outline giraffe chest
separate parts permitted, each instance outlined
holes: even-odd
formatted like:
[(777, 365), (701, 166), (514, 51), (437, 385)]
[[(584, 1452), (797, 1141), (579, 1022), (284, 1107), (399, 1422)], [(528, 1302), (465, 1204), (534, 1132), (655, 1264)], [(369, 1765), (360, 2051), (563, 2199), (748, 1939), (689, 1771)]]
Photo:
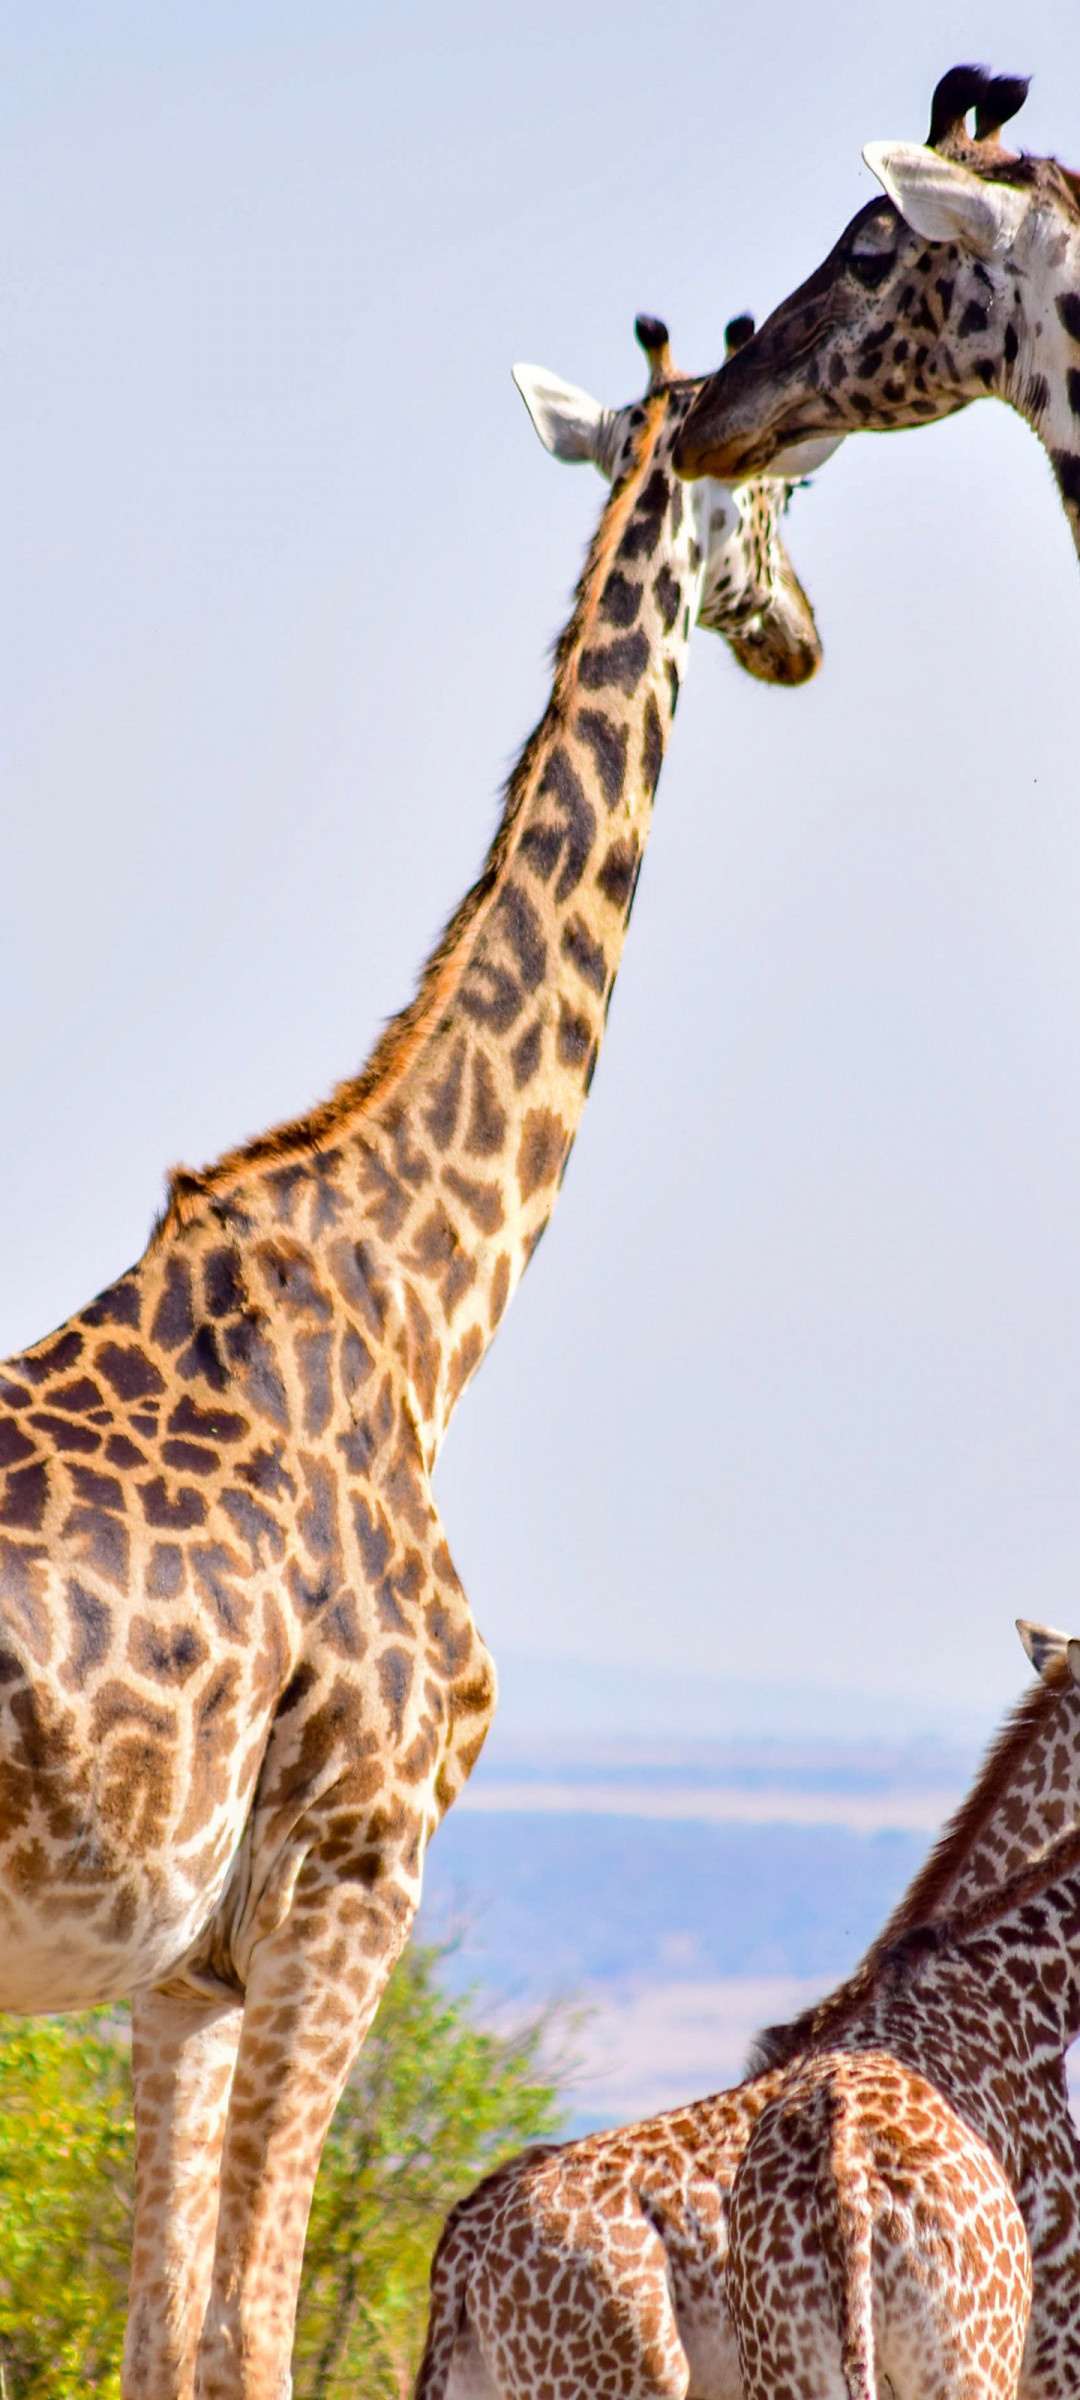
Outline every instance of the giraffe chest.
[[(364, 1240), (336, 1231), (344, 1202), (303, 1188), (259, 1231), (225, 1242), (218, 1224), (191, 1227), (44, 1344), (0, 1369), (0, 2008), (69, 2008), (172, 1974), (193, 1953), (225, 1981), (238, 1981), (253, 1893), (287, 1893), (303, 1845), (303, 1811), (343, 1771), (359, 1793), (374, 1757), (410, 1790), (403, 1807), (420, 1848), (451, 1791), (435, 1787), (463, 1708), (490, 1702), (490, 1679), (469, 1685), (473, 1631), (427, 1492), (416, 1399), (427, 1354), (402, 1300), (402, 1280), (363, 1216)], [(324, 1253), (298, 1237), (301, 1203), (312, 1217), (318, 1196), (333, 1237)], [(457, 1679), (457, 1715), (445, 1695)]]

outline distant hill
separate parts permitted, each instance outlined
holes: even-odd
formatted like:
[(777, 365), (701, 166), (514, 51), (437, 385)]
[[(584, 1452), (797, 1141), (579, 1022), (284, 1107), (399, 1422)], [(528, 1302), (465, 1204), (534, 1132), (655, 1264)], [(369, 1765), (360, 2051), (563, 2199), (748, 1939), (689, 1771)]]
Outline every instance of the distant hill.
[(971, 1751), (981, 1746), (993, 1731), (984, 1714), (940, 1706), (927, 1690), (862, 1690), (826, 1684), (786, 1683), (778, 1676), (731, 1678), (610, 1660), (538, 1657), (499, 1649), (499, 1709), (488, 1748), (569, 1740), (594, 1745), (614, 1740), (711, 1741), (777, 1740), (851, 1746), (929, 1740)]
[(870, 1941), (926, 1851), (926, 1837), (895, 1830), (863, 1836), (832, 1826), (730, 1825), (591, 1814), (472, 1813), (452, 1810), (430, 1850), (423, 1915), (424, 1930), (463, 1926), (455, 1977), (476, 1980), (500, 1997), (534, 2001), (588, 1987), (703, 1978), (811, 1977), (827, 1980), (844, 1973)]

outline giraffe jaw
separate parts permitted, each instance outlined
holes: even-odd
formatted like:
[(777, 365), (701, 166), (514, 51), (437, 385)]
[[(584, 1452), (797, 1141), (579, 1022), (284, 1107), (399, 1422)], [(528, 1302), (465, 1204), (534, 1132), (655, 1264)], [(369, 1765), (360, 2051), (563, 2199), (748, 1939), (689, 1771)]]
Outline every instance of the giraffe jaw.
[(767, 470), (770, 475), (782, 480), (795, 481), (815, 472), (831, 457), (846, 437), (842, 434), (823, 433), (794, 439), (781, 448), (772, 458)]

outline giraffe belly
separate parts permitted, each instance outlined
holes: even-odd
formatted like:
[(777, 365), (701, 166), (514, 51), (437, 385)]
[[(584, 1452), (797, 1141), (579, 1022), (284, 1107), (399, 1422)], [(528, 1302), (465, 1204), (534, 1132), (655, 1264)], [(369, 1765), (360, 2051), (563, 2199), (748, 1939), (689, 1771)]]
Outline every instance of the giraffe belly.
[(66, 1887), (54, 1882), (31, 1903), (7, 1886), (0, 1859), (0, 2008), (17, 2014), (58, 2013), (116, 2000), (168, 1976), (189, 1951), (207, 1915), (207, 1897), (140, 1887), (138, 1878), (127, 1876), (103, 1886)]
[(470, 2328), (465, 2327), (459, 2336), (451, 2364), (444, 2400), (502, 2400), (499, 2387), (485, 2362)]
[[(250, 1817), (250, 1796), (227, 1785), (201, 1819), (195, 1840), (177, 1842), (172, 1823), (153, 1827), (153, 1840), (138, 1812), (147, 1755), (135, 1746), (123, 1800), (136, 1803), (119, 1823), (107, 1804), (116, 1793), (116, 1754), (110, 1758), (110, 1780), (103, 1783), (93, 1771), (34, 1778), (32, 1805), (25, 1807), (25, 1787), (0, 1748), (0, 2009), (21, 2013), (61, 2012), (114, 2000), (175, 1975), (203, 1947), (230, 1881), (247, 1852), (244, 1831)], [(199, 1981), (217, 1988), (221, 1978), (210, 1961)]]
[[(112, 1669), (76, 1688), (63, 1652), (42, 1666), (11, 1606), (0, 1614), (0, 2009), (21, 2013), (60, 2012), (110, 2001), (175, 1974), (212, 1918), (241, 1846), (265, 1734), (267, 1710), (253, 1711), (240, 1744), (235, 1713), (226, 1705), (239, 1671), (230, 1663), (212, 1666), (207, 1691), (217, 1708), (180, 1708), (183, 1685), (123, 1674), (125, 1618), (114, 1609)], [(43, 1577), (40, 1598), (58, 1601)]]
[[(249, 1802), (228, 1774), (189, 1839), (177, 1841), (177, 1821), (189, 1801), (190, 1779), (159, 1780), (159, 1757), (136, 1728), (128, 1743), (40, 1742), (28, 1763), (25, 1745), (0, 1738), (0, 2009), (23, 2014), (61, 2012), (111, 2001), (174, 1974), (212, 1918), (241, 1845)], [(37, 1732), (49, 1721), (40, 1685), (34, 1693)], [(168, 1793), (168, 1809), (155, 1808), (155, 1794)], [(3, 1735), (10, 1733), (10, 1713), (3, 1710)]]
[[(113, 2001), (177, 1975), (203, 1947), (232, 1871), (243, 1848), (243, 1811), (223, 1813), (215, 1841), (194, 1856), (166, 1852), (140, 1860), (100, 1842), (90, 1821), (30, 1888), (28, 1846), (0, 1843), (0, 2009), (20, 2014), (59, 2013)], [(222, 1989), (219, 1977), (210, 1967), (195, 1980), (206, 1988)]]

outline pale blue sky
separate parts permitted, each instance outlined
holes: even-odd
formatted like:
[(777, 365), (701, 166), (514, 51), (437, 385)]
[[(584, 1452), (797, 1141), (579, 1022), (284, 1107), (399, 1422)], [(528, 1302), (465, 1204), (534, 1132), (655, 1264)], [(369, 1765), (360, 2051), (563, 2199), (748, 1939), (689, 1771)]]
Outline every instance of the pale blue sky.
[[(826, 4), (761, 12), (688, 0), (520, 11), (487, 5), (22, 5), (0, 26), (0, 395), (3, 498), (0, 1352), (48, 1329), (140, 1251), (171, 1159), (194, 1161), (319, 1095), (360, 1059), (482, 855), (502, 774), (544, 701), (545, 661), (602, 494), (597, 479), (544, 457), (508, 380), (513, 357), (536, 359), (618, 403), (640, 382), (634, 310), (663, 313), (683, 365), (714, 365), (728, 314), (767, 308), (812, 267), (871, 188), (858, 154), (866, 138), (922, 136), (935, 76), (963, 56), (1036, 74), (1023, 139), (1080, 161), (1080, 17), (1061, 7)], [(509, 1660), (567, 1658), (761, 1685), (906, 1694), (905, 1709), (992, 1711), (1018, 1682), (1017, 1611), (1080, 1626), (1080, 816), (1075, 697), (1080, 581), (1043, 458), (1019, 421), (988, 403), (938, 430), (852, 442), (791, 511), (791, 546), (819, 609), (827, 665), (805, 693), (755, 688), (702, 636), (668, 763), (606, 1051), (554, 1226), (449, 1440), (438, 1482), (452, 1546), (485, 1633)]]

